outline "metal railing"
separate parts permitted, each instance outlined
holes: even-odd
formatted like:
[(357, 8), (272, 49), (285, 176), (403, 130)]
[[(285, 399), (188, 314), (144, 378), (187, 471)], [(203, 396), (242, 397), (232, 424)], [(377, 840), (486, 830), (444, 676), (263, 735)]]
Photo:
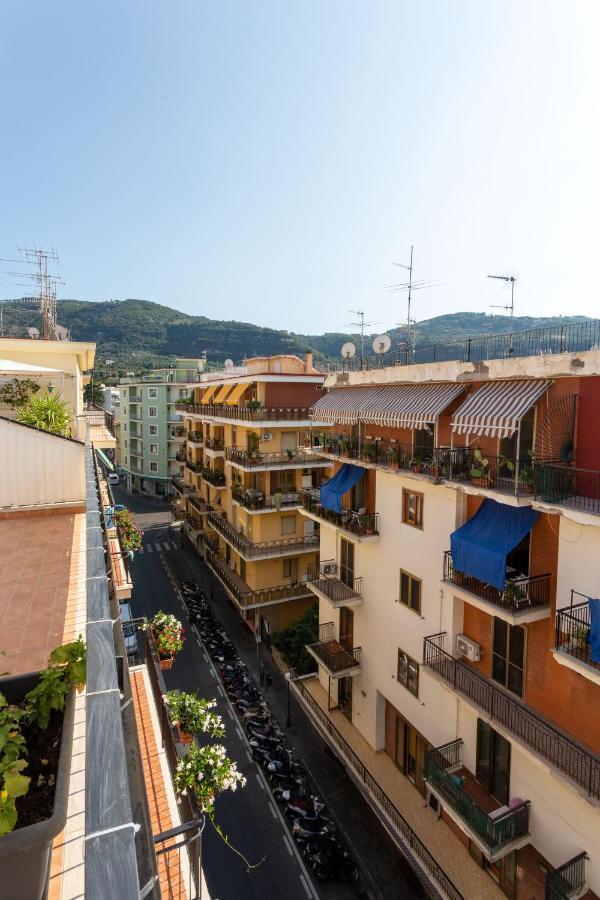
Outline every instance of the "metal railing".
[(202, 498), (195, 494), (193, 494), (188, 497), (188, 501), (198, 512), (202, 514), (206, 514), (213, 509), (212, 505), (208, 503)]
[(223, 451), (225, 447), (224, 439), (215, 437), (207, 437), (204, 441), (205, 448), (215, 451)]
[(458, 815), (465, 824), (482, 842), (492, 855), (500, 852), (514, 841), (527, 835), (529, 829), (530, 801), (524, 801), (518, 806), (512, 808), (499, 818), (492, 818), (468, 793), (460, 776), (451, 774), (448, 769), (461, 769), (463, 741), (459, 739), (427, 752), (425, 760), (425, 776), (428, 783)]
[(360, 665), (361, 647), (349, 649), (344, 648), (335, 637), (335, 629), (334, 622), (318, 625), (318, 639), (313, 643), (306, 645), (307, 649), (315, 655), (330, 671), (335, 673), (358, 667)]
[(581, 896), (586, 889), (586, 861), (590, 859), (586, 852), (582, 852), (569, 861), (558, 867), (551, 873), (547, 873), (545, 884), (545, 900), (571, 900), (571, 898)]
[(424, 638), (424, 664), (477, 707), (484, 711), (489, 718), (496, 721), (529, 748), (585, 791), (588, 796), (600, 801), (600, 757), (533, 711), (515, 696), (467, 664), (454, 658), (444, 650), (445, 632)]
[(203, 473), (205, 468), (201, 462), (194, 462), (186, 458), (186, 468), (195, 473)]
[(352, 768), (367, 793), (373, 797), (401, 839), (423, 871), (449, 900), (463, 900), (463, 896), (446, 874), (435, 858), (419, 838), (359, 757), (345, 739), (303, 683), (292, 669), (290, 673), (291, 683), (303, 702), (308, 707), (336, 748), (341, 752)]
[(518, 460), (503, 456), (493, 456), (481, 453), (476, 448), (457, 447), (451, 448), (443, 447), (434, 449), (433, 460), (433, 474), (438, 478), (472, 485), (504, 493), (516, 495), (532, 495), (534, 490), (534, 467), (532, 457), (528, 455)]
[(406, 443), (385, 439), (359, 439), (355, 437), (343, 435), (331, 435), (324, 432), (319, 432), (313, 436), (313, 450), (323, 452), (341, 458), (351, 459), (399, 470), (408, 470), (419, 473), (432, 474), (434, 448), (411, 443)]
[(342, 602), (354, 599), (362, 596), (363, 578), (351, 578), (346, 581), (341, 580), (340, 568), (334, 560), (329, 560), (318, 563), (310, 563), (308, 569), (308, 579), (310, 583), (333, 602)]
[(303, 583), (290, 584), (255, 590), (241, 588), (239, 576), (235, 579), (226, 562), (219, 555), (215, 550), (206, 548), (206, 560), (220, 580), (234, 596), (238, 604), (244, 608), (258, 607), (293, 599), (309, 596), (310, 592)]
[(180, 492), (185, 494), (189, 493), (193, 490), (192, 485), (185, 482), (182, 476), (178, 475), (173, 475), (171, 479), (173, 486)]
[(303, 508), (314, 515), (343, 529), (354, 534), (366, 536), (379, 534), (379, 513), (370, 513), (351, 510), (344, 510), (341, 514), (321, 506), (320, 499), (320, 489), (308, 489), (300, 492), (300, 497)]
[(200, 470), (204, 479), (214, 487), (224, 487), (226, 484), (226, 477), (224, 471), (216, 469), (212, 469), (206, 466), (202, 466)]
[(297, 491), (280, 493), (265, 496), (262, 492), (250, 488), (246, 488), (239, 484), (232, 484), (232, 498), (239, 503), (245, 508), (249, 510), (273, 509), (278, 510), (281, 508), (298, 506), (300, 502), (300, 495)]
[(180, 411), (212, 418), (221, 418), (231, 420), (236, 420), (256, 422), (269, 421), (309, 421), (310, 407), (264, 407), (254, 408), (208, 404), (187, 404), (177, 403), (176, 408)]
[(600, 319), (575, 323), (481, 337), (415, 347), (403, 347), (378, 356), (357, 357), (332, 364), (328, 371), (355, 371), (375, 369), (387, 366), (401, 366), (454, 361), (459, 362), (478, 362), (496, 359), (546, 355), (570, 352), (580, 352), (597, 349), (600, 345)]
[(315, 534), (278, 540), (254, 543), (237, 530), (223, 515), (215, 512), (210, 512), (208, 518), (210, 523), (242, 556), (250, 558), (267, 555), (276, 556), (291, 552), (307, 552), (318, 547), (319, 543), (319, 535)]
[(198, 444), (203, 444), (203, 435), (201, 431), (193, 430), (189, 430), (187, 433), (187, 440), (193, 443)]
[[(600, 671), (600, 662), (593, 662), (591, 658), (591, 649), (589, 641), (591, 622), (589, 599), (579, 592), (571, 590), (571, 606), (556, 610), (556, 649), (564, 652), (590, 666)], [(576, 597), (585, 598), (581, 601), (573, 603)]]
[(550, 591), (551, 577), (549, 573), (533, 576), (524, 576), (507, 578), (504, 589), (499, 589), (472, 576), (454, 568), (450, 551), (445, 551), (444, 556), (444, 566), (443, 577), (445, 582), (452, 584), (477, 596), (498, 607), (513, 613), (521, 613), (534, 609), (540, 609), (550, 606)]
[(600, 514), (600, 471), (577, 468), (557, 463), (537, 462), (535, 466), (535, 488), (536, 498), (549, 503), (555, 503), (571, 507), (589, 513)]
[(249, 450), (237, 447), (229, 447), (226, 451), (226, 460), (236, 463), (247, 468), (266, 467), (274, 467), (283, 468), (287, 466), (300, 465), (307, 467), (322, 464), (327, 461), (317, 459), (313, 454), (303, 449), (284, 451), (262, 452)]

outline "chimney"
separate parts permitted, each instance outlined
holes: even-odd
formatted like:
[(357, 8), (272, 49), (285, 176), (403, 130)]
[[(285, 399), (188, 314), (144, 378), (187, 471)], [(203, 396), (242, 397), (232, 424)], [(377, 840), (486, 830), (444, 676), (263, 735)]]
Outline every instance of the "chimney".
[(305, 374), (311, 374), (314, 372), (313, 359), (313, 352), (307, 348), (305, 355)]

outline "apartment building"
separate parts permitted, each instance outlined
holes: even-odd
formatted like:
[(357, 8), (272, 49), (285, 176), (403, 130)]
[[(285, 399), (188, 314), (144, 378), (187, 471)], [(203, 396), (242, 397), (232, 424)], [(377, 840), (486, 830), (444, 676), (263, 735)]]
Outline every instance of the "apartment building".
[(183, 418), (176, 408), (178, 402), (187, 397), (198, 380), (204, 365), (204, 359), (178, 359), (172, 367), (153, 370), (148, 376), (121, 378), (119, 388), (120, 394), (119, 403), (115, 407), (115, 422), (117, 437), (117, 463), (121, 472), (125, 476), (128, 490), (133, 489), (152, 496), (167, 496), (172, 492), (171, 481), (174, 476), (182, 476), (184, 471), (183, 445), (185, 438)]
[(309, 409), (322, 395), (323, 376), (314, 367), (310, 352), (304, 360), (288, 355), (248, 359), (243, 366), (203, 375), (201, 385), (196, 385), (190, 403), (179, 403), (178, 410), (184, 415), (186, 434), (184, 478), (173, 481), (178, 497), (174, 514), (186, 518), (186, 529), (250, 627), (268, 640), (271, 632), (302, 616), (315, 601), (307, 585), (309, 569), (316, 562), (319, 540), (318, 525), (301, 517), (299, 510), (301, 489), (317, 487), (332, 464), (304, 450), (304, 442), (310, 426)]
[[(441, 886), (445, 895), (556, 898), (600, 895), (600, 610), (600, 480), (600, 352), (591, 349), (549, 355), (395, 366), (327, 376), (327, 392), (311, 410), (313, 453), (335, 464), (334, 477), (319, 490), (304, 490), (302, 514), (320, 528), (320, 563), (310, 573), (309, 587), (319, 599), (319, 634), (308, 648), (318, 666), (318, 678), (295, 685), (308, 707), (336, 722), (348, 745), (368, 755), (399, 799), (395, 805), (450, 879)], [(440, 880), (432, 862), (427, 876)]]

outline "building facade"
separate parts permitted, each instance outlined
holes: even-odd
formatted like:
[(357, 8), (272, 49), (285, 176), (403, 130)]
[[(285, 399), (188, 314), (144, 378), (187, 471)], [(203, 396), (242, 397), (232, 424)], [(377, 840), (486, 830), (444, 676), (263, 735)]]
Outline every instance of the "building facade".
[[(330, 717), (342, 715), (371, 750), (388, 757), (400, 778), (422, 794), (423, 804), (412, 825), (416, 833), (426, 829), (425, 814), (442, 821), (453, 834), (463, 876), (476, 862), (498, 891), (514, 899), (600, 895), (600, 610), (600, 503), (600, 353), (594, 351), (491, 361), (485, 364), (454, 362), (406, 366), (328, 376), (328, 392), (312, 409), (311, 445), (315, 454), (334, 463), (336, 473), (325, 488), (302, 493), (303, 515), (320, 526), (320, 561), (308, 584), (319, 600), (319, 633), (308, 648), (318, 666), (318, 679), (304, 685)], [(446, 839), (438, 830), (427, 847), (434, 856)]]
[(117, 463), (126, 478), (128, 490), (136, 490), (153, 496), (168, 496), (172, 491), (171, 481), (174, 476), (182, 476), (184, 471), (183, 447), (185, 436), (183, 417), (176, 409), (177, 403), (188, 396), (199, 378), (204, 364), (203, 360), (179, 359), (173, 367), (155, 370), (149, 375), (141, 378), (129, 377), (121, 379), (119, 387), (120, 397), (115, 409), (115, 422), (117, 437)]

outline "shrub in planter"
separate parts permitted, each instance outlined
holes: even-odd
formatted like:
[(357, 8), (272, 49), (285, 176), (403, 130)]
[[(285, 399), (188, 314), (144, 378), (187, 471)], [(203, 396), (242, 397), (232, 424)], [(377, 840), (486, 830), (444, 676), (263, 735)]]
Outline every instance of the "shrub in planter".
[(246, 782), (245, 776), (238, 772), (236, 763), (227, 757), (225, 747), (221, 745), (209, 745), (201, 747), (192, 745), (184, 758), (180, 760), (177, 766), (174, 779), (175, 790), (180, 793), (193, 792), (203, 812), (214, 815), (214, 801), (219, 794), (226, 790), (236, 791), (238, 786), (243, 787)]
[(217, 706), (215, 700), (210, 701), (200, 698), (193, 694), (177, 691), (169, 691), (163, 697), (168, 709), (169, 721), (178, 728), (179, 738), (182, 743), (191, 743), (193, 735), (201, 732), (216, 737), (224, 736), (224, 728), (221, 716), (210, 711)]
[(113, 518), (119, 531), (123, 550), (132, 551), (141, 549), (143, 532), (140, 532), (135, 525), (132, 513), (127, 509), (116, 511)]
[(171, 669), (174, 657), (183, 647), (184, 641), (184, 629), (181, 622), (172, 615), (158, 611), (150, 622), (151, 629), (157, 649), (161, 669)]

